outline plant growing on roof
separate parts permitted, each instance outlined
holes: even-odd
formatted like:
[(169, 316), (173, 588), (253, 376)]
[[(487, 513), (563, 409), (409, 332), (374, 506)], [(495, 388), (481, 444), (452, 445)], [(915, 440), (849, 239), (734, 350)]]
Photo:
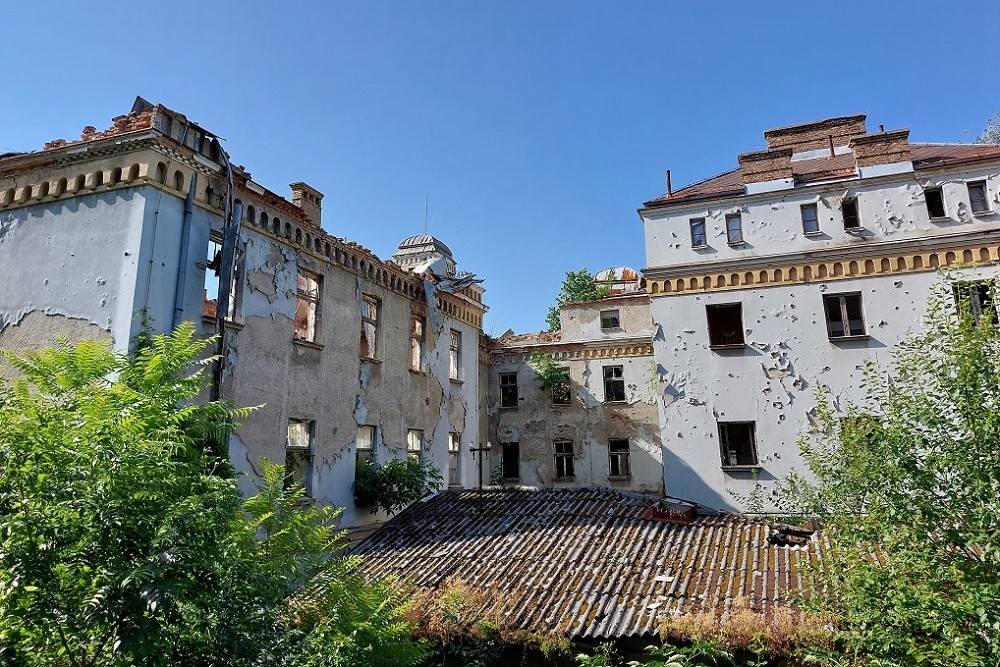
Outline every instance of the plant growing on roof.
[(569, 369), (555, 364), (550, 353), (536, 352), (530, 355), (528, 362), (536, 373), (540, 390), (550, 392), (553, 402), (562, 404), (570, 402), (571, 394), (571, 387)]
[(550, 332), (559, 331), (561, 327), (560, 308), (567, 303), (598, 300), (608, 295), (612, 289), (610, 284), (614, 279), (614, 271), (610, 273), (606, 284), (600, 284), (594, 281), (593, 275), (585, 268), (575, 271), (567, 271), (555, 304), (549, 308), (546, 320)]

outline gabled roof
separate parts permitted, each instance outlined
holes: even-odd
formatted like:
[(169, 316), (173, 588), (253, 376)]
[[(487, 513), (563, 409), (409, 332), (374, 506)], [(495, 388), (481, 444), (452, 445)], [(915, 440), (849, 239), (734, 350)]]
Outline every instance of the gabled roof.
[[(913, 165), (916, 170), (992, 158), (1000, 158), (1000, 146), (977, 144), (909, 144)], [(676, 190), (669, 195), (662, 195), (647, 202), (643, 205), (651, 208), (699, 199), (743, 194), (743, 182), (740, 169), (736, 168), (713, 177)], [(831, 156), (793, 161), (792, 166), (795, 182), (802, 183), (829, 178), (848, 176), (855, 173), (855, 158), (851, 152)]]
[(670, 616), (727, 610), (738, 601), (747, 601), (753, 610), (766, 614), (800, 586), (799, 564), (816, 557), (820, 545), (817, 536), (801, 538), (799, 546), (774, 546), (768, 540), (778, 526), (736, 514), (697, 514), (693, 504), (614, 489), (586, 488), (533, 490), (444, 491), (413, 504), (354, 549), (369, 577), (395, 576), (419, 589), (436, 589), (455, 576), (474, 588), (494, 593), (506, 625), (538, 634), (600, 639), (653, 635)]

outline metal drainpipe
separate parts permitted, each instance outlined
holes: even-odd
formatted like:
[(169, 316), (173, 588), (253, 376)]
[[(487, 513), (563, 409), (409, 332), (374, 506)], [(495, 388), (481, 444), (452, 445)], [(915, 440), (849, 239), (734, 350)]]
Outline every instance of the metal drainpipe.
[(184, 207), (181, 236), (179, 263), (175, 287), (175, 298), (172, 328), (176, 329), (183, 319), (184, 302), (192, 220), (194, 209), (195, 194), (197, 186), (197, 172), (193, 172), (191, 181)]

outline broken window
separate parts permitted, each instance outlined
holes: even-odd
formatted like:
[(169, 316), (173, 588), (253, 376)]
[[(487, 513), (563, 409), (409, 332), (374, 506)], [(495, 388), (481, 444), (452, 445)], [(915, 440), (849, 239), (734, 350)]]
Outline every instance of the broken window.
[(731, 245), (738, 245), (743, 243), (742, 224), (742, 217), (740, 213), (726, 214), (727, 241)]
[(320, 293), (320, 280), (319, 276), (300, 271), (297, 277), (296, 306), (294, 326), (294, 339), (315, 342), (317, 337), (318, 310)]
[(973, 213), (979, 213), (990, 212), (991, 208), (989, 203), (987, 189), (985, 181), (975, 181), (967, 184), (970, 201), (971, 209)]
[(417, 316), (411, 317), (410, 340), (410, 357), (409, 366), (411, 370), (417, 371), (421, 370), (424, 356), (425, 328), (425, 321), (423, 317)]
[(573, 446), (572, 441), (566, 440), (555, 440), (554, 445), (555, 451), (554, 455), (555, 471), (555, 477), (558, 479), (570, 479), (574, 478), (574, 469)]
[(953, 292), (955, 301), (960, 313), (969, 314), (976, 321), (985, 316), (994, 322), (998, 321), (993, 298), (993, 280), (983, 280), (981, 281), (964, 281), (953, 283)]
[(603, 373), (605, 396), (605, 402), (624, 402), (626, 399), (625, 386), (623, 375), (623, 366), (617, 365), (603, 367)]
[(942, 218), (946, 217), (942, 191), (940, 187), (924, 188), (925, 201), (928, 213), (930, 218)]
[(803, 231), (806, 234), (815, 234), (820, 232), (818, 220), (818, 210), (816, 204), (803, 204), (800, 208)]
[(519, 480), (519, 442), (504, 442), (502, 445), (502, 471), (503, 479), (508, 480)]
[(409, 429), (406, 436), (407, 446), (407, 453), (410, 459), (416, 461), (422, 460), (424, 452), (424, 434), (422, 430), (414, 429)]
[(722, 467), (747, 466), (756, 466), (758, 461), (755, 434), (755, 422), (719, 422), (718, 425), (721, 448)]
[(461, 361), (462, 339), (461, 332), (453, 329), (450, 332), (449, 365), (449, 378), (453, 380), (461, 380)]
[(690, 226), (691, 244), (693, 248), (705, 247), (707, 244), (706, 227), (704, 218), (694, 218), (689, 221)]
[[(218, 296), (221, 283), (222, 247), (222, 240), (211, 236), (209, 242), (204, 284), (202, 313), (203, 317), (214, 318), (218, 317)], [(232, 279), (229, 284), (228, 304), (226, 321), (236, 322), (243, 267), (243, 253), (238, 247), (235, 252)]]
[(379, 315), (379, 300), (375, 297), (368, 295), (364, 295), (360, 304), (361, 316), (360, 357), (375, 360), (377, 352), (377, 342)]
[(841, 204), (844, 228), (847, 229), (859, 229), (861, 226), (858, 210), (858, 204), (856, 199), (850, 198), (845, 198)]
[(865, 330), (862, 309), (862, 298), (860, 293), (851, 293), (849, 294), (831, 294), (823, 296), (824, 307), (828, 329), (828, 335), (830, 339), (865, 335)]
[(517, 373), (500, 373), (499, 377), (500, 385), (500, 408), (517, 408), (519, 404)]
[(305, 491), (306, 495), (311, 495), (313, 427), (315, 422), (299, 419), (289, 419), (287, 429), (287, 436), (285, 452), (285, 474), (284, 485), (286, 489), (296, 485), (301, 486)]
[(706, 305), (706, 313), (708, 322), (709, 338), (710, 347), (718, 347), (741, 346), (745, 345), (744, 331), (742, 320), (742, 304), (728, 304)]
[(571, 385), (569, 375), (569, 369), (565, 368), (559, 368), (560, 376), (557, 381), (552, 384), (550, 388), (552, 403), (558, 405), (568, 405), (571, 401)]
[(600, 312), (601, 330), (613, 329), (617, 329), (621, 328), (619, 314), (619, 310), (608, 310)]
[(456, 432), (449, 432), (448, 454), (449, 466), (448, 482), (449, 486), (457, 486), (460, 484), (459, 475), (460, 435)]
[(363, 425), (358, 427), (358, 431), (356, 441), (356, 469), (373, 462), (374, 458), (374, 451), (376, 427), (369, 425)]
[(614, 478), (626, 478), (630, 476), (630, 447), (628, 439), (610, 439), (608, 443), (609, 457), (609, 477)]

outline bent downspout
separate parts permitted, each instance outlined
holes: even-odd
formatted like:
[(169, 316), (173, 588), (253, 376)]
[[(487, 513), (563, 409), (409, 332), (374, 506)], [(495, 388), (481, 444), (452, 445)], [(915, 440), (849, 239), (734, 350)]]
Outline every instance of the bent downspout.
[(179, 260), (175, 288), (175, 297), (172, 329), (176, 329), (183, 319), (185, 289), (188, 269), (188, 259), (192, 221), (197, 183), (197, 172), (193, 172), (188, 194), (185, 201), (182, 225)]

